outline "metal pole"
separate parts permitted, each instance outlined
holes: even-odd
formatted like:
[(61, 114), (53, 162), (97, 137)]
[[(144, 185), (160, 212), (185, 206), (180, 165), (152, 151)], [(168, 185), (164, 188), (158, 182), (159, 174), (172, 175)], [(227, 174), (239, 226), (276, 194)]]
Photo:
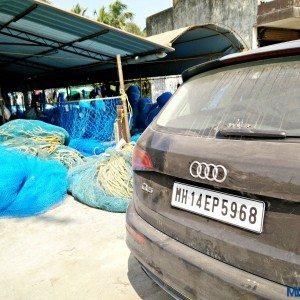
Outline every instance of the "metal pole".
[(130, 132), (128, 116), (127, 103), (127, 97), (125, 93), (125, 87), (123, 73), (121, 60), (121, 56), (119, 55), (118, 54), (116, 58), (117, 60), (117, 64), (118, 72), (120, 87), (120, 92), (122, 103), (123, 113), (124, 119), (122, 123), (123, 123), (124, 129), (124, 135), (123, 135), (126, 142), (129, 143), (131, 139), (130, 136)]

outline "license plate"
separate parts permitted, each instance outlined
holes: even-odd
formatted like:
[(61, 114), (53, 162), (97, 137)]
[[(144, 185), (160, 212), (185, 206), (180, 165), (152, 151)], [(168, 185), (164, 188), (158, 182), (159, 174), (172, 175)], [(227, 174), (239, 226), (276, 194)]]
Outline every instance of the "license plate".
[(171, 205), (175, 207), (201, 215), (226, 223), (249, 230), (254, 232), (261, 233), (263, 228), (263, 223), (265, 207), (265, 203), (261, 201), (257, 201), (223, 193), (179, 183), (174, 183), (172, 197)]

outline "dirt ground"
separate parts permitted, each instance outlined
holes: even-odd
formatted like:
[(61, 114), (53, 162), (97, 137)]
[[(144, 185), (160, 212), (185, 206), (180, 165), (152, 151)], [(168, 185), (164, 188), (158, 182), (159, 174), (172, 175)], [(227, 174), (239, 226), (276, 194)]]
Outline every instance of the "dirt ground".
[(128, 249), (125, 242), (125, 214), (114, 214), (91, 208), (79, 203), (68, 196), (65, 202), (60, 206), (43, 215), (31, 218), (21, 219), (0, 219), (0, 299), (110, 299), (171, 299), (146, 276)]

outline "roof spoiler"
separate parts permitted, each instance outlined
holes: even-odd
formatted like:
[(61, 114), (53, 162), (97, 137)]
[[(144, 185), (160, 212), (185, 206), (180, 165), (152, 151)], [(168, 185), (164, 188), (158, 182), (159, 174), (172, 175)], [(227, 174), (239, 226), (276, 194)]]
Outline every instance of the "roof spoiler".
[(209, 61), (195, 66), (188, 69), (183, 72), (182, 75), (183, 82), (187, 81), (190, 78), (201, 73), (202, 73), (225, 66), (225, 65), (220, 59), (216, 59), (216, 60)]
[(190, 78), (201, 73), (227, 66), (242, 63), (282, 57), (300, 55), (300, 40), (284, 43), (263, 47), (245, 52), (237, 53), (228, 55), (218, 59), (206, 62), (202, 64), (197, 65), (186, 70), (182, 74), (183, 83)]

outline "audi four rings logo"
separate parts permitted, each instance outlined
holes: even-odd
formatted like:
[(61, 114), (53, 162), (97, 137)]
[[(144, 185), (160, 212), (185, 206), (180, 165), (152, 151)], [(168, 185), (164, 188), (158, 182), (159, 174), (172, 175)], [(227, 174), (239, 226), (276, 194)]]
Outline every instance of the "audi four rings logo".
[(224, 166), (204, 163), (204, 162), (200, 163), (197, 161), (193, 161), (190, 166), (190, 170), (189, 170), (192, 177), (196, 178), (205, 179), (210, 181), (214, 181), (220, 183), (224, 182), (227, 176), (228, 171), (227, 170)]

